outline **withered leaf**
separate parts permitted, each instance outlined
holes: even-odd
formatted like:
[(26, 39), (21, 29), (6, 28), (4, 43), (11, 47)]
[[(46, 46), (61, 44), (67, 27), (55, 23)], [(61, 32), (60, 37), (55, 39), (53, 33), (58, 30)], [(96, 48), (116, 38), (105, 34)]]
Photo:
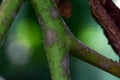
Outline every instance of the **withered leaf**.
[(110, 44), (118, 56), (120, 57), (120, 11), (118, 7), (111, 1), (113, 0), (89, 0), (89, 2), (92, 14), (93, 14), (93, 16), (98, 23), (100, 24), (103, 29), (105, 34), (108, 39), (109, 44)]
[(63, 17), (68, 18), (71, 16), (71, 12), (72, 10), (70, 2), (67, 0), (55, 0), (55, 1), (60, 12)]
[(110, 16), (114, 21), (120, 31), (120, 9), (111, 1), (113, 0), (106, 0), (105, 4), (103, 5)]

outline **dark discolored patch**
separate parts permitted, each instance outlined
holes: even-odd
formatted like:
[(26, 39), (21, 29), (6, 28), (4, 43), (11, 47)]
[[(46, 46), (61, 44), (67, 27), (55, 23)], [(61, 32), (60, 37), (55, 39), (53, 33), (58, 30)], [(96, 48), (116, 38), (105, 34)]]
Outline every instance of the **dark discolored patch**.
[(14, 18), (15, 20), (16, 14), (14, 11), (11, 13), (12, 18)]
[(7, 2), (9, 0), (2, 0), (2, 4)]
[(59, 15), (59, 14), (56, 8), (52, 7), (51, 10), (51, 16), (53, 19), (57, 19)]
[(69, 54), (67, 52), (64, 56), (64, 58), (62, 60), (61, 65), (65, 72), (64, 71), (63, 76), (66, 76), (67, 73), (69, 76), (69, 56), (68, 58)]
[(52, 0), (54, 2), (57, 0)]
[(111, 64), (105, 61), (101, 62), (98, 64), (102, 66), (106, 69), (107, 69), (111, 67)]
[(105, 4), (107, 0), (100, 0), (103, 5)]
[(46, 34), (46, 38), (45, 36), (46, 40), (46, 44), (47, 42), (49, 46), (50, 44), (50, 46), (53, 45), (54, 42), (58, 41), (57, 33), (53, 31), (49, 30), (48, 30)]
[(9, 22), (5, 17), (2, 21), (2, 24), (5, 25), (9, 24)]

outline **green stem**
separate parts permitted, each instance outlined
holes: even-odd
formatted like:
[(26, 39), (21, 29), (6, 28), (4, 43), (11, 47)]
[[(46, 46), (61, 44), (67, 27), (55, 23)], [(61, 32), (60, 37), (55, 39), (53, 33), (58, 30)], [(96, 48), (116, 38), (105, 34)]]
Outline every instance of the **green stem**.
[[(53, 80), (70, 80), (69, 71), (69, 60), (68, 55), (69, 57), (69, 50), (72, 54), (72, 55), (84, 61), (102, 69), (118, 77), (120, 77), (120, 64), (108, 59), (105, 57), (99, 54), (93, 50), (84, 45), (72, 36), (72, 35), (69, 31), (59, 15), (59, 14), (53, 3), (49, 0), (31, 0), (31, 2), (38, 16), (39, 23), (41, 24), (43, 33), (44, 40), (44, 44), (46, 51), (47, 56), (50, 68), (52, 79)], [(0, 42), (2, 41), (9, 29), (9, 27), (12, 23), (14, 18), (15, 18), (18, 11), (22, 4), (23, 0), (3, 0), (1, 5), (0, 8)]]
[(70, 52), (74, 54), (71, 54), (75, 57), (84, 61), (101, 69), (114, 75), (118, 77), (120, 77), (120, 64), (109, 59), (101, 55), (95, 51), (86, 46), (79, 41), (80, 40), (75, 39), (71, 42), (73, 42)]
[(5, 37), (8, 31), (10, 26), (12, 23), (14, 18), (15, 18), (18, 11), (20, 7), (22, 2), (24, 1), (22, 0), (2, 0), (2, 2), (0, 6), (0, 45), (1, 43)]
[(68, 80), (70, 79), (69, 75), (68, 60), (69, 50), (72, 54), (72, 56), (74, 56), (86, 62), (104, 70), (118, 77), (120, 77), (120, 64), (113, 61), (103, 56), (91, 49), (84, 45), (78, 40), (75, 38), (74, 37), (67, 28), (67, 27), (61, 19), (58, 13), (58, 12), (54, 6), (56, 6), (49, 0), (31, 0), (31, 2), (38, 16), (39, 23), (40, 23), (42, 28), (44, 40), (44, 43), (48, 60), (50, 68), (52, 79), (53, 80)]
[(51, 74), (52, 78), (52, 80), (70, 80), (69, 73), (69, 58), (68, 60), (70, 46), (71, 42), (70, 37), (66, 31), (66, 27), (62, 27), (65, 26), (66, 26), (61, 19), (57, 10), (54, 6), (56, 6), (51, 1), (53, 0), (31, 0), (31, 2), (38, 16), (38, 18), (39, 22), (42, 27), (43, 34), (44, 40), (44, 45), (45, 47), (48, 60)]

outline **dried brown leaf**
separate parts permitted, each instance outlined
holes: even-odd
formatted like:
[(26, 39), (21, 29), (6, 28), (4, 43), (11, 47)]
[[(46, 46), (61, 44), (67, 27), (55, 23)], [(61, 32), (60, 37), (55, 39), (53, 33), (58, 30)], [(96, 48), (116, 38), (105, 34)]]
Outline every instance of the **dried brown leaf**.
[(72, 10), (70, 2), (67, 0), (55, 0), (55, 1), (60, 12), (63, 17), (68, 18), (71, 16), (71, 12)]
[(98, 23), (100, 24), (103, 29), (106, 36), (108, 38), (109, 44), (111, 44), (112, 47), (118, 56), (120, 56), (120, 11), (118, 7), (111, 1), (113, 0), (89, 0), (91, 11), (93, 15), (93, 16)]

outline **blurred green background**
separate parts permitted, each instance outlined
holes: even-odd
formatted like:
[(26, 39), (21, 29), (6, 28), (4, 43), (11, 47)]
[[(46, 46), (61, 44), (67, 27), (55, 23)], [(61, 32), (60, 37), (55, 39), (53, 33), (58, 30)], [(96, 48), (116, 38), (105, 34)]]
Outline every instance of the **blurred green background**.
[[(20, 10), (15, 20), (12, 25), (7, 37), (4, 41), (3, 45), (0, 49), (0, 80), (51, 80), (50, 75), (49, 69), (47, 61), (43, 44), (42, 36), (40, 27), (37, 21), (37, 19), (34, 10), (30, 4), (26, 3)], [(103, 33), (103, 31), (100, 27), (93, 19), (91, 15), (90, 10), (88, 4), (88, 0), (70, 0), (70, 1), (72, 5), (72, 14), (71, 18), (67, 19), (65, 19), (66, 24), (68, 25), (72, 33), (85, 44), (103, 55), (115, 61), (118, 61), (118, 56), (117, 56), (109, 45), (107, 40)], [(70, 57), (70, 71), (72, 80), (118, 80), (120, 79), (116, 77), (93, 66), (88, 64), (73, 57)], [(116, 1), (118, 4), (117, 0), (113, 0)]]

